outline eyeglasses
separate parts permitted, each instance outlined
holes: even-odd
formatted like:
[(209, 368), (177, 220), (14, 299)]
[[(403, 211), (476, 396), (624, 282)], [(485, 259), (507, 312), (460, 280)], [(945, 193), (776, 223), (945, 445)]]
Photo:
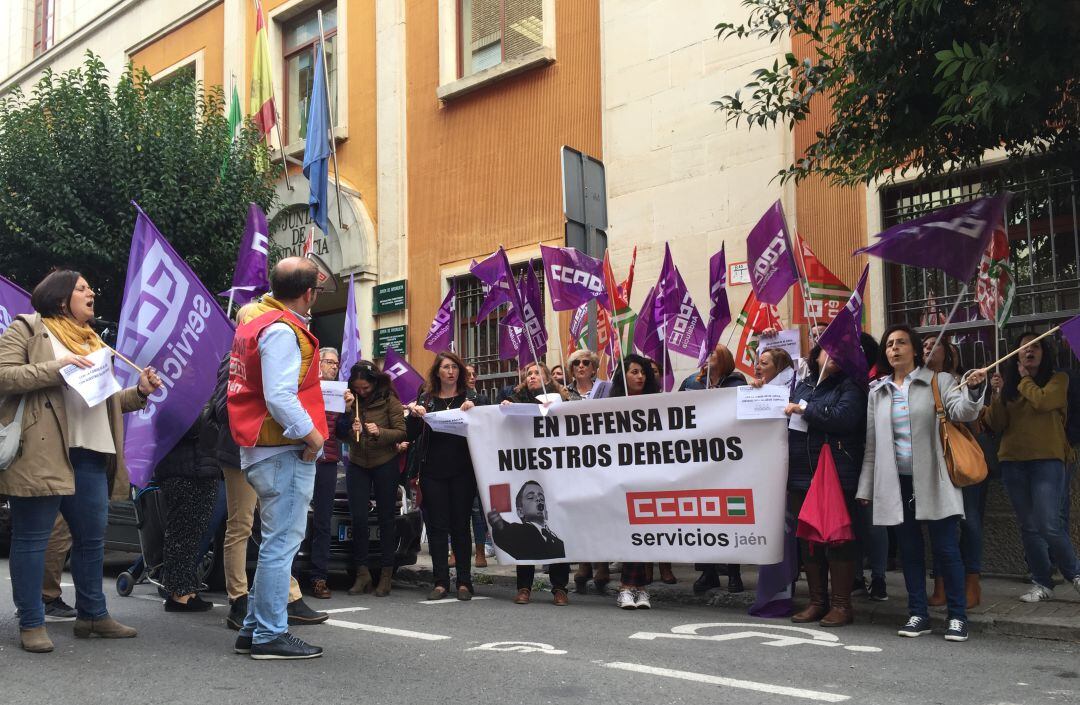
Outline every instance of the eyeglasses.
[(592, 360), (575, 360), (570, 363), (570, 367), (585, 366), (592, 366)]
[(323, 364), (331, 366), (339, 367), (340, 365), (339, 361), (327, 359), (324, 359), (320, 361), (322, 365)]

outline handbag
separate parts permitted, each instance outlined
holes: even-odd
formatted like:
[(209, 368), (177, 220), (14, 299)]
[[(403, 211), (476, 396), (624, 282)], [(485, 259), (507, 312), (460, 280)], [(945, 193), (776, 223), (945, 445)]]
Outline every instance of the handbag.
[(988, 475), (988, 467), (981, 447), (971, 432), (965, 425), (949, 421), (944, 409), (938, 383), (938, 375), (935, 373), (932, 379), (932, 387), (941, 443), (948, 474), (954, 486), (960, 488), (976, 484), (986, 479)]
[(17, 456), (20, 448), (22, 431), (22, 422), (25, 405), (25, 394), (19, 403), (14, 417), (10, 424), (0, 427), (0, 470), (7, 469)]

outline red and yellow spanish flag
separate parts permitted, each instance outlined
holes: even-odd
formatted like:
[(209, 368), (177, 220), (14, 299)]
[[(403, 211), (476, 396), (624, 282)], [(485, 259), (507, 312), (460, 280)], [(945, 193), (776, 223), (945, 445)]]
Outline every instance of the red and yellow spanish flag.
[(266, 25), (260, 1), (256, 0), (256, 30), (251, 84), (250, 113), (255, 124), (264, 135), (268, 135), (276, 123), (276, 109), (274, 104), (271, 65)]

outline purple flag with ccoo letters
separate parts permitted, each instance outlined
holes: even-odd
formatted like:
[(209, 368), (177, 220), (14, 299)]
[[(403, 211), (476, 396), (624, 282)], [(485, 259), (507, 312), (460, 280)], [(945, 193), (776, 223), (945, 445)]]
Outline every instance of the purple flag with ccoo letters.
[(573, 310), (593, 299), (597, 299), (600, 305), (610, 309), (609, 299), (604, 284), (603, 261), (584, 254), (573, 248), (551, 247), (541, 245), (541, 250), (545, 275), (549, 286), (548, 290), (554, 311)]
[(747, 238), (747, 256), (752, 288), (759, 302), (775, 305), (782, 300), (792, 285), (798, 281), (799, 276), (781, 202), (777, 200), (765, 213), (751, 231)]
[(860, 339), (862, 331), (863, 299), (867, 278), (869, 265), (866, 265), (855, 289), (844, 308), (836, 316), (819, 338), (818, 343), (848, 376), (863, 387), (867, 387), (869, 369)]
[(250, 203), (244, 232), (240, 245), (231, 288), (218, 295), (226, 298), (232, 294), (233, 301), (237, 306), (241, 306), (269, 291), (268, 271), (268, 228), (265, 214), (257, 204)]
[(414, 402), (425, 383), (425, 379), (392, 347), (386, 347), (383, 370), (390, 377), (395, 390), (401, 402), (405, 404)]
[(453, 344), (453, 329), (456, 291), (455, 284), (451, 282), (448, 292), (438, 310), (430, 326), (424, 344), (424, 348), (432, 352), (439, 352), (451, 349)]

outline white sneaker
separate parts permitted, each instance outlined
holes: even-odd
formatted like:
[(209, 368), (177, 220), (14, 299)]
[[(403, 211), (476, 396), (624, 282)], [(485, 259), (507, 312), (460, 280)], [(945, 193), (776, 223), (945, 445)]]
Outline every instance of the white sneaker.
[(624, 589), (619, 591), (617, 598), (617, 606), (623, 609), (636, 609), (637, 605), (636, 604), (635, 595), (633, 591), (626, 589)]
[(495, 550), (493, 544), (485, 544), (484, 550), (485, 556), (490, 558), (495, 556)]
[(1072, 581), (1072, 584), (1079, 594), (1080, 592), (1080, 575), (1076, 575)]
[(644, 589), (637, 592), (634, 607), (637, 609), (650, 609), (651, 605), (648, 594)]
[(1028, 603), (1034, 603), (1042, 601), (1053, 600), (1053, 591), (1038, 584), (1033, 584), (1030, 590), (1018, 598), (1022, 601)]

